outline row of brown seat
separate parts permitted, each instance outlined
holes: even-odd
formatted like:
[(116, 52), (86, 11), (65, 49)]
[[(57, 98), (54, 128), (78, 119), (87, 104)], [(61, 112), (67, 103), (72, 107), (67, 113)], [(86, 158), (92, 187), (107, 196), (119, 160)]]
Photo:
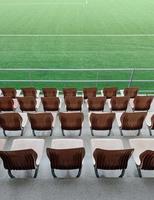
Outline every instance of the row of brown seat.
[[(110, 98), (117, 95), (118, 89), (115, 87), (111, 87), (109, 88), (103, 88), (102, 90), (103, 94), (106, 98)], [(88, 99), (90, 97), (95, 97), (97, 93), (97, 88), (95, 87), (93, 88), (83, 88), (83, 91), (84, 99)], [(15, 88), (1, 88), (2, 93), (4, 96), (8, 96), (14, 98), (16, 98), (17, 94), (17, 92)], [(137, 94), (139, 89), (138, 87), (133, 87), (129, 88), (125, 88), (124, 91), (124, 95), (130, 97), (130, 98), (134, 98)], [(37, 97), (37, 92), (36, 88), (32, 87), (28, 88), (22, 88), (21, 90), (23, 95), (26, 96), (30, 96)], [(57, 89), (55, 88), (43, 88), (42, 91), (44, 96), (47, 97), (53, 97), (57, 96)], [(63, 91), (64, 97), (69, 96), (76, 96), (77, 94), (77, 89), (75, 88), (64, 88)]]
[[(12, 170), (35, 170), (34, 176), (32, 177), (36, 178), (38, 172), (39, 166), (41, 159), (44, 145), (44, 141), (40, 139), (39, 140), (29, 139), (20, 139), (14, 140), (12, 146), (11, 151), (0, 151), (0, 156), (3, 160), (4, 168), (8, 170), (8, 173), (11, 178), (15, 178), (16, 177), (12, 174)], [(51, 167), (51, 171), (54, 178), (56, 178), (55, 170), (71, 170), (78, 169), (78, 173), (76, 177), (79, 177), (81, 174), (82, 167), (85, 154), (85, 148), (82, 139), (56, 139), (52, 141), (51, 147), (46, 149), (46, 153), (49, 159)], [(127, 167), (128, 161), (134, 149), (123, 149), (123, 147), (120, 140), (114, 140), (118, 145), (120, 149), (116, 150), (107, 150), (101, 149), (97, 147), (97, 139), (96, 141), (96, 146), (93, 151), (94, 167), (97, 178), (98, 176), (99, 178), (98, 169), (107, 170), (122, 170), (122, 174), (118, 177), (123, 177), (124, 174)], [(38, 145), (40, 145), (40, 149), (37, 149)]]
[[(104, 139), (96, 138), (91, 140), (91, 147), (92, 159), (96, 177), (100, 178), (99, 170), (121, 170), (121, 173), (119, 177), (123, 177), (127, 168), (129, 160), (133, 153), (134, 160), (138, 171), (139, 177), (142, 177), (142, 173), (141, 170), (154, 170), (154, 139), (145, 139), (141, 138), (137, 139), (129, 139), (129, 147), (127, 150), (124, 146), (122, 140), (118, 139)], [(11, 178), (16, 178), (11, 171), (18, 170), (35, 170), (34, 176), (32, 177), (36, 178), (38, 173), (40, 163), (43, 155), (44, 147), (44, 139), (17, 139), (13, 141), (10, 151), (3, 150), (4, 144), (5, 143), (4, 139), (0, 139), (0, 157), (2, 158), (5, 170), (8, 170), (8, 173)], [(81, 176), (81, 172), (85, 155), (86, 149), (85, 151), (84, 143), (82, 139), (52, 139), (51, 146), (46, 148), (46, 154), (50, 162), (51, 170), (53, 177), (56, 178), (57, 176), (54, 170), (73, 170), (78, 169), (77, 177)]]
[[(140, 133), (141, 128), (142, 130), (143, 124), (143, 123), (147, 114), (147, 112), (139, 112), (129, 113), (125, 112), (121, 115), (120, 120), (121, 125), (118, 125), (120, 130), (121, 135), (123, 136), (123, 130), (138, 130), (138, 136)], [(36, 136), (35, 131), (41, 131), (50, 130), (52, 136), (52, 132), (55, 125), (54, 117), (53, 117), (52, 113), (28, 113), (28, 116), (34, 136)], [(103, 130), (109, 130), (108, 137), (111, 133), (111, 131), (115, 117), (115, 113), (91, 113), (89, 117), (89, 120), (92, 137), (94, 134), (94, 130), (98, 131)], [(81, 135), (83, 124), (84, 116), (82, 112), (66, 112), (62, 113), (59, 113), (59, 117), (61, 124), (61, 128), (63, 136), (65, 136), (64, 130), (79, 130), (79, 136)], [(6, 131), (16, 131), (21, 130), (21, 137), (23, 134), (24, 126), (23, 128), (22, 123), (23, 119), (19, 113), (4, 113), (0, 114), (0, 126), (3, 130), (4, 135), (6, 136)], [(153, 130), (154, 128), (154, 115), (153, 115), (150, 120), (151, 120), (151, 124), (149, 127), (150, 135), (152, 135), (151, 130)]]
[[(150, 108), (153, 98), (154, 97), (146, 96), (137, 96), (134, 98), (133, 105), (133, 111), (148, 111)], [(113, 96), (112, 98), (111, 96), (110, 105), (111, 105), (110, 110), (113, 111), (126, 111), (130, 100), (130, 98), (126, 96), (124, 97), (119, 97)], [(91, 111), (103, 111), (106, 101), (106, 97), (89, 97), (87, 101), (88, 110)], [(82, 109), (83, 100), (82, 97), (66, 97), (65, 100), (66, 110), (69, 111), (81, 111)]]
[[(8, 96), (9, 97), (16, 98), (17, 96), (17, 90), (14, 88), (1, 88), (1, 89), (3, 96)], [(22, 88), (21, 90), (24, 96), (32, 96), (36, 97), (37, 95), (36, 96), (37, 90), (35, 88), (31, 87), (32, 88)]]
[[(0, 97), (0, 111), (15, 111), (18, 106), (17, 104), (18, 102), (21, 111), (38, 111), (36, 110), (40, 107), (36, 107), (38, 99), (35, 98), (30, 96), (26, 96), (28, 97), (17, 97), (17, 101), (15, 106), (15, 100), (14, 100), (10, 97)], [(136, 111), (148, 111), (150, 108), (153, 98), (154, 97), (144, 96), (137, 96), (134, 98), (133, 105), (133, 110)], [(111, 111), (126, 111), (128, 106), (129, 101), (129, 97), (112, 97), (110, 101), (111, 108), (110, 106)], [(60, 105), (60, 99), (57, 97), (42, 97), (41, 100), (43, 107), (44, 111), (59, 111)], [(91, 97), (87, 99), (88, 110), (91, 111), (103, 111), (104, 109), (105, 104), (106, 100), (106, 97)], [(82, 109), (83, 102), (83, 98), (81, 97), (66, 97), (65, 100), (66, 110), (69, 111), (81, 111)]]

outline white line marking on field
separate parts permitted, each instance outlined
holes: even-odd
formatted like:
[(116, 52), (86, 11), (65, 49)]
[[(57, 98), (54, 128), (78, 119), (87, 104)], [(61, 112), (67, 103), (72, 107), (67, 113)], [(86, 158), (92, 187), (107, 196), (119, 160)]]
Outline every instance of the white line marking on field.
[(0, 37), (154, 37), (154, 34), (0, 34)]
[(52, 4), (59, 5), (66, 5), (64, 4), (69, 5), (83, 5), (86, 3), (84, 2), (64, 2), (60, 1), (62, 2), (37, 2), (23, 3), (0, 3), (0, 6), (20, 6), (24, 5), (22, 6), (28, 5), (26, 6), (37, 5), (54, 5)]

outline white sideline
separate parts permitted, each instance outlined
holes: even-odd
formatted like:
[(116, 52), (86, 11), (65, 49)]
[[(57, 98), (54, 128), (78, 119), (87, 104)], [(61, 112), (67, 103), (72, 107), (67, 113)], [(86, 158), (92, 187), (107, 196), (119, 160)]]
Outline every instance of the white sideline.
[(0, 37), (154, 37), (154, 34), (0, 34)]
[(27, 5), (25, 6), (38, 5), (55, 5), (53, 4), (58, 5), (83, 5), (88, 4), (88, 1), (87, 0), (84, 2), (76, 2), (78, 1), (74, 2), (61, 2), (63, 1), (57, 2), (37, 2), (23, 3), (18, 2), (20, 3), (0, 3), (0, 6), (23, 6)]

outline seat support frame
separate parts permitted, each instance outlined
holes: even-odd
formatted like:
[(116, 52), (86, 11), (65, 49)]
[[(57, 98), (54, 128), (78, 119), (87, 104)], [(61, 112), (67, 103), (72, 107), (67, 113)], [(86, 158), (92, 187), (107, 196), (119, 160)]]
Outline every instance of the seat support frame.
[[(33, 177), (34, 178), (36, 178), (38, 174), (39, 166), (40, 165), (36, 165), (35, 171)], [(12, 171), (10, 170), (8, 170), (8, 174), (11, 179), (16, 178), (12, 173)]]
[[(24, 131), (24, 127), (21, 128), (21, 132), (20, 136), (23, 136)], [(7, 137), (6, 130), (3, 129), (3, 133), (5, 137)]]
[[(121, 136), (124, 136), (123, 131), (121, 127), (119, 127), (120, 132)], [(141, 133), (141, 129), (138, 129), (137, 135), (138, 137)]]
[[(90, 128), (91, 132), (91, 135), (94, 136), (94, 132), (92, 128)], [(108, 136), (112, 135), (111, 134), (111, 129), (110, 129), (107, 135)]]
[[(64, 132), (64, 129), (61, 128), (62, 134), (64, 136), (66, 136)], [(79, 136), (81, 136), (82, 132), (82, 127), (79, 132)]]
[[(82, 168), (83, 167), (79, 168), (78, 172), (76, 176), (76, 178), (79, 178), (81, 174)], [(53, 177), (56, 178), (57, 178), (57, 174), (56, 176), (55, 171), (52, 167), (51, 170), (51, 172)]]
[[(97, 166), (95, 165), (94, 164), (94, 169), (96, 177), (99, 178), (100, 178), (100, 177)], [(120, 178), (122, 178), (123, 177), (125, 173), (125, 169), (122, 169), (121, 173), (119, 177)]]
[(142, 174), (140, 166), (136, 164), (137, 169), (139, 177), (142, 178)]
[[(36, 132), (35, 131), (37, 130), (32, 129), (33, 136), (36, 136)], [(51, 128), (50, 136), (52, 136), (53, 130), (53, 128)]]
[(148, 128), (150, 136), (152, 136), (152, 130), (150, 126), (148, 126)]

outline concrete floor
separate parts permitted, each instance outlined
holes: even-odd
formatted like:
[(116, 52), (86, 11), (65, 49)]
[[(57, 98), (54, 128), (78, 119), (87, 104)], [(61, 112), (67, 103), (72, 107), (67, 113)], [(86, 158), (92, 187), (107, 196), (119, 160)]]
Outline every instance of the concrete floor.
[[(152, 171), (143, 173), (144, 178), (140, 179), (138, 176), (134, 161), (131, 157), (129, 163), (128, 168), (125, 175), (123, 179), (117, 178), (120, 172), (118, 171), (106, 171), (102, 173), (102, 178), (97, 179), (95, 176), (92, 163), (92, 158), (90, 144), (90, 140), (92, 137), (90, 133), (90, 129), (87, 121), (88, 117), (88, 113), (85, 104), (84, 106), (85, 121), (81, 138), (85, 141), (84, 142), (86, 151), (85, 160), (82, 172), (81, 177), (77, 179), (72, 177), (76, 174), (76, 171), (57, 171), (57, 174), (62, 178), (55, 179), (51, 176), (50, 165), (46, 155), (46, 147), (50, 147), (51, 141), (54, 138), (62, 138), (58, 116), (56, 122), (56, 126), (53, 132), (53, 136), (49, 138), (49, 132), (38, 132), (39, 138), (45, 138), (45, 143), (44, 154), (40, 164), (40, 167), (37, 179), (31, 179), (32, 171), (27, 171), (15, 172), (17, 179), (11, 180), (8, 176), (7, 171), (3, 167), (2, 161), (0, 161), (0, 200), (25, 200), (29, 199), (36, 200), (48, 199), (61, 200), (59, 199), (68, 200), (103, 200), (101, 199), (110, 200), (129, 199), (140, 200), (145, 199), (152, 200), (154, 193), (153, 187), (154, 183), (154, 172)], [(113, 129), (110, 138), (121, 138), (123, 141), (125, 147), (129, 148), (128, 138), (134, 138), (137, 136), (127, 136), (121, 137), (116, 121), (115, 120)], [(8, 133), (7, 141), (5, 149), (9, 150), (12, 143), (12, 140), (18, 138), (18, 133), (14, 133), (14, 136), (11, 137), (12, 133)], [(28, 123), (25, 129), (23, 138), (28, 138), (33, 137), (32, 134), (29, 123)], [(149, 133), (147, 128), (145, 123), (140, 137), (149, 137)], [(78, 138), (77, 133), (71, 132), (66, 132), (67, 136), (66, 137)], [(106, 138), (105, 133), (97, 133), (95, 137), (102, 137)], [(0, 129), (0, 137), (3, 137), (2, 131)], [(63, 104), (61, 111), (64, 111), (64, 106)], [(150, 111), (154, 110), (153, 104)], [(108, 111), (108, 107), (106, 106), (105, 110)], [(42, 109), (40, 106), (40, 112)]]

